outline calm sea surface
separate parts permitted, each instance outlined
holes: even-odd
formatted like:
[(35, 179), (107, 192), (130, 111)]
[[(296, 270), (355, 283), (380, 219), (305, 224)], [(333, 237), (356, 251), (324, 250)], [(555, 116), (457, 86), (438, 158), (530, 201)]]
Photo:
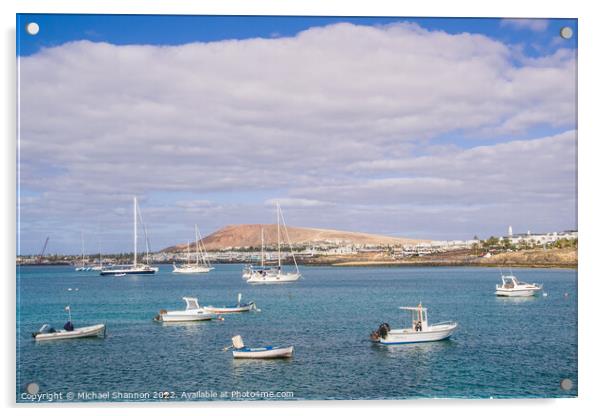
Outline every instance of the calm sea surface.
[[(302, 267), (303, 281), (285, 285), (248, 286), (241, 278), (241, 265), (217, 265), (213, 272), (200, 276), (172, 275), (170, 266), (161, 266), (161, 272), (153, 276), (108, 277), (58, 266), (17, 268), (17, 401), (24, 401), (24, 386), (35, 381), (42, 392), (73, 393), (75, 401), (87, 399), (78, 393), (92, 392), (102, 401), (108, 391), (110, 400), (161, 400), (155, 392), (167, 391), (171, 400), (185, 400), (184, 392), (193, 394), (188, 398), (232, 400), (241, 397), (259, 398), (258, 392), (292, 392), (295, 399), (396, 399), (426, 397), (554, 397), (577, 396), (577, 270), (539, 269), (517, 269), (513, 271), (522, 281), (543, 283), (547, 297), (512, 299), (497, 298), (494, 294), (500, 271), (486, 268), (362, 268)], [(420, 301), (428, 308), (431, 323), (455, 319), (460, 327), (449, 341), (397, 346), (373, 345), (367, 337), (381, 322), (387, 322), (394, 328), (408, 325), (408, 318), (397, 306), (415, 305)], [(261, 312), (225, 316), (225, 320), (182, 325), (160, 325), (151, 320), (160, 309), (183, 309), (182, 296), (197, 296), (201, 304), (225, 305), (235, 303), (238, 292), (243, 292), (243, 300), (255, 300)], [(65, 305), (71, 306), (75, 327), (106, 322), (107, 338), (35, 343), (30, 335), (45, 322), (61, 328), (66, 320)], [(289, 360), (233, 360), (231, 353), (221, 351), (239, 333), (248, 346), (295, 345), (295, 356)], [(570, 378), (574, 387), (568, 391), (560, 389), (560, 380)]]

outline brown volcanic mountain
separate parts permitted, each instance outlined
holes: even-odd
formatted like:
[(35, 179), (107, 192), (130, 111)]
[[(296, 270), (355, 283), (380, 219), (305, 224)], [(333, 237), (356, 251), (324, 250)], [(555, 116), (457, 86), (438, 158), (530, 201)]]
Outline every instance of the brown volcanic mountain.
[[(397, 238), (379, 235), (323, 229), (292, 227), (288, 226), (287, 230), (291, 243), (295, 245), (330, 244), (382, 245), (396, 245), (411, 244), (428, 241), (403, 238)], [(221, 250), (230, 248), (261, 247), (261, 229), (263, 228), (265, 246), (273, 246), (277, 244), (277, 225), (273, 224), (264, 225), (260, 224), (244, 224), (240, 225), (229, 225), (202, 239), (207, 250)], [(186, 243), (166, 248), (162, 251), (170, 252), (186, 250)], [(283, 228), (281, 228), (283, 242), (287, 241)]]

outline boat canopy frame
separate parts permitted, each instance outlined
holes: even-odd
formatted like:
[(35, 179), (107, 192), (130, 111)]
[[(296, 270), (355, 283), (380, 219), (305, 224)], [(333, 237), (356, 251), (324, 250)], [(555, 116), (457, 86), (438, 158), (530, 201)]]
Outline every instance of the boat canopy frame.
[(195, 310), (200, 309), (199, 303), (198, 302), (198, 298), (188, 297), (184, 297), (182, 298), (186, 303), (186, 310)]

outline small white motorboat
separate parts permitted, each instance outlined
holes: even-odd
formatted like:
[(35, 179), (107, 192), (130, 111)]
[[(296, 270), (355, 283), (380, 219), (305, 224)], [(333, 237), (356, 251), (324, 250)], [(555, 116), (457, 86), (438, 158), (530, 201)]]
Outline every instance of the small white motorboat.
[(50, 327), (50, 326), (45, 323), (40, 330), (32, 334), (36, 341), (43, 341), (54, 340), (69, 339), (106, 336), (106, 326), (103, 324), (98, 324), (79, 328), (75, 328), (71, 330), (62, 329), (57, 331)]
[(410, 311), (412, 315), (412, 326), (408, 328), (398, 329), (391, 329), (388, 323), (381, 324), (377, 330), (372, 332), (370, 336), (371, 340), (378, 343), (388, 345), (413, 343), (439, 341), (449, 338), (453, 333), (457, 327), (458, 323), (449, 321), (430, 325), (428, 319), (427, 308), (422, 307), (421, 303), (416, 307), (400, 307), (400, 309)]
[(543, 285), (532, 283), (527, 283), (521, 282), (513, 275), (501, 275), (502, 285), (496, 285), (496, 289), (495, 293), (497, 296), (512, 297), (528, 297), (533, 296), (543, 289)]
[(256, 305), (254, 301), (247, 303), (241, 303), (242, 296), (239, 292), (238, 297), (237, 304), (228, 306), (217, 307), (209, 305), (203, 307), (207, 312), (223, 314), (228, 313), (235, 313), (248, 312), (252, 310), (257, 310)]
[(69, 319), (61, 330), (56, 330), (46, 323), (37, 331), (32, 334), (32, 337), (37, 341), (61, 340), (70, 339), (105, 336), (106, 334), (106, 328), (105, 324), (98, 324), (79, 328), (75, 328), (72, 322), (69, 305), (65, 309), (69, 315)]
[(226, 348), (226, 349), (234, 348), (232, 352), (234, 358), (259, 359), (289, 358), (293, 356), (294, 346), (282, 347), (267, 346), (265, 347), (253, 348), (245, 347), (244, 343), (241, 336), (238, 335), (232, 338), (232, 345)]
[(161, 310), (157, 316), (153, 319), (157, 322), (181, 322), (204, 321), (213, 319), (216, 316), (198, 305), (198, 298), (186, 297), (181, 298), (186, 302), (186, 309), (179, 311), (171, 311)]
[(118, 273), (116, 274), (112, 275), (115, 277), (122, 277), (126, 276), (126, 273)]

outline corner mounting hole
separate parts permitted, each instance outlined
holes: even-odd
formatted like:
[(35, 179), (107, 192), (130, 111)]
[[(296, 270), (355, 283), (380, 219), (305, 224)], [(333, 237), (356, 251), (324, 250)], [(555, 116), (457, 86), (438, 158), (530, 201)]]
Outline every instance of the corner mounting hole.
[(26, 29), (27, 33), (31, 35), (36, 35), (38, 34), (40, 29), (39, 25), (35, 22), (31, 22), (27, 24)]

